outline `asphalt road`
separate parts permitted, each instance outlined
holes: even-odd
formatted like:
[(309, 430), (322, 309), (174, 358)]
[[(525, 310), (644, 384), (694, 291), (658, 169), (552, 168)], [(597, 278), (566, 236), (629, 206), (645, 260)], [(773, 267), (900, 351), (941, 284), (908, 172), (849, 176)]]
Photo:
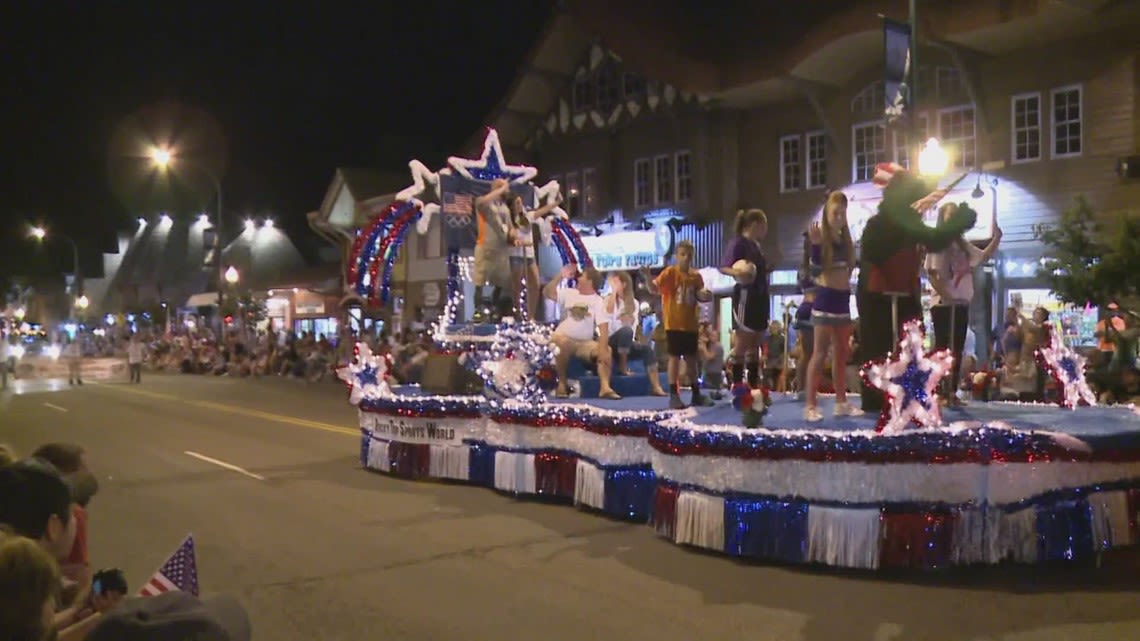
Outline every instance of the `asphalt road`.
[[(755, 565), (676, 547), (656, 537), (647, 527), (618, 522), (559, 505), (514, 500), (483, 489), (450, 484), (400, 481), (359, 469), (354, 415), (338, 386), (271, 379), (257, 381), (149, 375), (141, 385), (110, 384), (71, 389), (52, 383), (29, 384), (0, 397), (0, 439), (23, 452), (51, 439), (83, 442), (103, 487), (91, 506), (91, 552), (95, 567), (121, 566), (135, 587), (145, 580), (189, 531), (196, 536), (202, 590), (236, 592), (251, 611), (256, 639), (567, 640), (591, 639), (844, 641), (1082, 639), (1133, 641), (1140, 636), (1140, 563), (1132, 552), (1111, 558), (1100, 568), (970, 570), (935, 574), (878, 575)], [(199, 457), (240, 467), (242, 471), (226, 469)]]

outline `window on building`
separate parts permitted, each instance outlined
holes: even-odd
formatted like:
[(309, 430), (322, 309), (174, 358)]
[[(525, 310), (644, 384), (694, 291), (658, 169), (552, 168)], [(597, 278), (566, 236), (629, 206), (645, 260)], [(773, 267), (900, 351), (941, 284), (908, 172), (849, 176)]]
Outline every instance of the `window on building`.
[(595, 169), (591, 168), (583, 169), (582, 176), (582, 204), (583, 214), (588, 217), (596, 215), (598, 211), (598, 194), (597, 173)]
[(945, 99), (959, 99), (963, 97), (967, 94), (964, 79), (961, 72), (957, 67), (945, 66), (940, 66), (935, 69), (936, 92), (938, 98)]
[(852, 99), (851, 108), (851, 112), (858, 115), (877, 114), (883, 113), (885, 108), (885, 88), (882, 80), (878, 80), (868, 85), (863, 89)]
[(692, 178), (691, 155), (688, 150), (675, 153), (676, 189), (676, 202), (686, 202), (692, 199)]
[(659, 204), (672, 202), (675, 196), (674, 191), (673, 160), (672, 156), (666, 155), (654, 158), (655, 168), (654, 172), (655, 190), (655, 204)]
[(623, 91), (625, 99), (634, 99), (642, 97), (646, 94), (646, 83), (645, 79), (635, 74), (629, 73), (623, 74)]
[(805, 182), (808, 189), (821, 188), (827, 186), (827, 140), (825, 132), (811, 132), (805, 135), (807, 151), (806, 178)]
[(871, 180), (875, 172), (875, 166), (880, 163), (888, 161), (889, 156), (886, 143), (886, 130), (881, 121), (853, 126), (852, 130), (853, 154), (853, 182), (862, 182)]
[(564, 201), (563, 207), (570, 218), (580, 218), (582, 214), (581, 206), (582, 208), (581, 188), (578, 172), (568, 172), (566, 175), (566, 181)]
[(597, 108), (607, 117), (621, 101), (623, 89), (622, 84), (622, 75), (616, 67), (616, 63), (610, 61), (603, 64), (597, 71), (595, 77), (595, 92)]
[(909, 126), (905, 125), (894, 131), (895, 148), (894, 153), (894, 161), (908, 170), (911, 166), (912, 159), (916, 158), (921, 145), (930, 138), (929, 123), (926, 114), (919, 114), (916, 118), (915, 128), (916, 132), (916, 140), (915, 144), (910, 144), (910, 133)]
[(579, 113), (588, 111), (594, 108), (595, 104), (594, 87), (593, 78), (587, 75), (578, 78), (574, 81), (572, 95), (573, 107), (574, 111)]
[(1053, 120), (1052, 118), (1053, 140), (1052, 156), (1056, 158), (1076, 156), (1082, 153), (1082, 89), (1079, 85), (1054, 89), (1051, 94)]
[(652, 204), (652, 193), (651, 189), (652, 181), (652, 171), (650, 159), (642, 158), (634, 161), (634, 203), (635, 207), (646, 207)]
[(1012, 162), (1026, 162), (1039, 160), (1041, 156), (1041, 93), (1030, 93), (1013, 96), (1011, 100)]
[(971, 169), (975, 167), (976, 157), (975, 111), (972, 105), (939, 110), (939, 133), (942, 145), (950, 151), (951, 167), (957, 169)]
[(791, 135), (780, 138), (780, 192), (796, 191), (802, 188), (802, 182), (803, 160), (801, 146), (801, 137), (797, 135)]

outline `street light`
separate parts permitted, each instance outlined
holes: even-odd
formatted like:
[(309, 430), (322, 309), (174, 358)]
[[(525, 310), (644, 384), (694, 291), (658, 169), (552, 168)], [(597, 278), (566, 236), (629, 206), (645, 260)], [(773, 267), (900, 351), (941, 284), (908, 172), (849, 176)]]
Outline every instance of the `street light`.
[(26, 315), (26, 308), (22, 307), (17, 307), (14, 311), (14, 315), (17, 321), (23, 321)]
[(225, 281), (231, 285), (235, 285), (239, 280), (240, 276), (238, 270), (234, 266), (230, 266), (224, 273), (224, 277)]
[(85, 310), (89, 307), (90, 303), (89, 298), (85, 295), (80, 295), (75, 302), (75, 307), (81, 311)]
[[(75, 290), (77, 294), (82, 294), (83, 290), (80, 269), (78, 247), (74, 240), (67, 236), (60, 234), (56, 234), (56, 237), (70, 244), (73, 251), (73, 272), (75, 284)], [(47, 230), (42, 226), (33, 226), (30, 231), (30, 236), (39, 242), (43, 242), (48, 238)]]
[[(208, 168), (199, 164), (195, 166), (212, 180), (217, 196), (217, 221), (214, 232), (214, 259), (217, 263), (218, 291), (217, 305), (220, 312), (224, 302), (224, 269), (222, 257), (224, 231), (223, 230), (223, 195), (221, 182), (217, 176)], [(153, 147), (149, 154), (154, 165), (161, 170), (165, 170), (175, 161), (176, 157), (170, 149), (159, 147)], [(222, 330), (222, 321), (219, 314), (218, 325)]]
[(264, 222), (264, 227), (269, 228), (273, 228), (274, 226), (274, 221), (271, 219), (267, 218)]
[(948, 154), (940, 145), (939, 141), (935, 138), (930, 138), (925, 144), (919, 155), (918, 161), (919, 169), (919, 173), (924, 176), (933, 177), (941, 176), (945, 174), (947, 170), (949, 162)]

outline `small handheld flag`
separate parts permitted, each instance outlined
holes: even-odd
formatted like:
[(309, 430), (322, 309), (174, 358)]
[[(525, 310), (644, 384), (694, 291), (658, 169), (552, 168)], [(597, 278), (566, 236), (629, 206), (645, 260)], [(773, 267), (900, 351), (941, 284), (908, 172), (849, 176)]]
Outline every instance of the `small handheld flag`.
[(178, 589), (198, 597), (199, 589), (194, 541), (192, 534), (187, 536), (171, 557), (162, 565), (139, 591), (139, 596), (153, 596)]

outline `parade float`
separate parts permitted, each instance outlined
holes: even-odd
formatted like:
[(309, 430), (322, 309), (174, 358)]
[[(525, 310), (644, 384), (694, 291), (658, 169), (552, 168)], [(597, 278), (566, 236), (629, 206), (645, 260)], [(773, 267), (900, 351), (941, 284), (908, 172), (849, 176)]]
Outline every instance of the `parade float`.
[[(1082, 560), (1140, 540), (1140, 415), (1131, 407), (1097, 407), (1084, 379), (1082, 359), (1053, 339), (1039, 355), (1061, 391), (1059, 404), (976, 403), (964, 408), (940, 408), (933, 392), (951, 362), (948, 354), (924, 352), (920, 326), (907, 323), (896, 351), (887, 360), (865, 367), (866, 382), (883, 390), (889, 400), (881, 416), (830, 418), (810, 425), (802, 419), (802, 406), (790, 396), (735, 388), (731, 403), (672, 412), (656, 397), (550, 399), (551, 329), (523, 318), (486, 326), (455, 322), (462, 289), (460, 246), (450, 250), (447, 307), (432, 331), (439, 350), (456, 354), (485, 382), (479, 395), (431, 395), (416, 387), (391, 387), (387, 361), (360, 344), (354, 364), (340, 372), (361, 420), (360, 463), (367, 469), (413, 479), (445, 479), (469, 483), (517, 496), (536, 495), (561, 499), (612, 517), (646, 523), (671, 541), (742, 557), (865, 569)], [(447, 228), (471, 226), (471, 195), (485, 193), (491, 180), (505, 177), (531, 207), (558, 197), (558, 183), (534, 187), (535, 169), (505, 164), (495, 131), (490, 130), (480, 159), (452, 159), (437, 173), (413, 160), (413, 185), (360, 232), (348, 277), (359, 294), (381, 303), (387, 299), (392, 264), (405, 236), (414, 228), (423, 233), (431, 216), (442, 215)], [(562, 211), (558, 209), (545, 232), (564, 264), (590, 265), (590, 257)]]

